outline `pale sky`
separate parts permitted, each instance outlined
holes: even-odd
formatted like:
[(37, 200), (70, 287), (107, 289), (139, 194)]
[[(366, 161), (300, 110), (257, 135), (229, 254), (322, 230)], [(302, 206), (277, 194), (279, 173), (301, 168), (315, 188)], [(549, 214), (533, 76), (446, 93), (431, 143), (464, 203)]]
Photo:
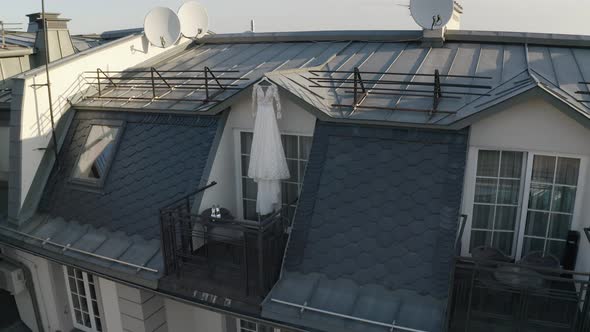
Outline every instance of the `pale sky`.
[[(208, 8), (210, 19), (210, 29), (218, 33), (233, 32), (242, 32), (249, 29), (250, 19), (255, 19), (257, 32), (276, 31), (364, 29), (418, 29), (407, 9), (408, 0), (199, 0)], [(462, 29), (470, 30), (523, 31), (590, 35), (590, 0), (459, 0), (465, 9), (462, 19)], [(63, 17), (71, 18), (70, 27), (72, 33), (88, 33), (125, 28), (141, 27), (146, 13), (154, 6), (167, 6), (176, 11), (184, 0), (46, 0), (47, 11), (61, 12)], [(26, 14), (40, 11), (42, 0), (0, 0), (0, 20), (7, 22), (26, 22)]]

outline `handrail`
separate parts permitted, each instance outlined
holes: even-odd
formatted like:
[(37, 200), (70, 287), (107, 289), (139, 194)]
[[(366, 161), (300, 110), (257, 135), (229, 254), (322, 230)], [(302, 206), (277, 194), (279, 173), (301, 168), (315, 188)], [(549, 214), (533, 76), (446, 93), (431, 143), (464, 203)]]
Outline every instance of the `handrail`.
[(380, 322), (376, 321), (353, 316), (349, 315), (332, 312), (330, 311), (312, 307), (306, 305), (307, 303), (301, 305), (273, 298), (271, 298), (271, 301), (277, 303), (293, 307), (299, 308), (301, 312), (307, 310), (316, 312), (328, 315), (347, 319), (362, 322), (369, 324), (390, 328), (390, 331), (399, 330), (411, 332), (425, 332), (427, 331), (400, 326), (395, 324), (396, 322), (395, 320), (390, 324)]
[(123, 265), (135, 268), (139, 271), (139, 270), (143, 270), (155, 273), (159, 272), (158, 270), (135, 264), (108, 257), (72, 247), (70, 244), (64, 245), (51, 241), (50, 238), (44, 239), (27, 233), (21, 232), (11, 228), (3, 226), (0, 226), (1, 229), (7, 230), (26, 237), (37, 240), (42, 242), (42, 245), (49, 244), (55, 246), (59, 248), (64, 252), (69, 250), (93, 257)]
[(184, 201), (190, 197), (195, 195), (203, 191), (216, 185), (217, 183), (216, 181), (212, 181), (212, 182), (205, 186), (200, 188), (195, 191), (190, 193), (179, 199), (170, 203), (164, 207), (160, 208), (160, 212), (166, 211), (170, 209), (183, 201)]
[(526, 268), (540, 272), (567, 274), (583, 276), (590, 276), (590, 272), (579, 272), (570, 270), (550, 268), (531, 265), (520, 264), (508, 262), (504, 262), (496, 260), (482, 259), (472, 258), (474, 257), (457, 256), (456, 259), (459, 266), (469, 266), (466, 264), (460, 265), (461, 261), (474, 264), (480, 269), (484, 270), (495, 271), (495, 268), (486, 267), (481, 265), (485, 265), (489, 266), (491, 265), (514, 266), (525, 266)]

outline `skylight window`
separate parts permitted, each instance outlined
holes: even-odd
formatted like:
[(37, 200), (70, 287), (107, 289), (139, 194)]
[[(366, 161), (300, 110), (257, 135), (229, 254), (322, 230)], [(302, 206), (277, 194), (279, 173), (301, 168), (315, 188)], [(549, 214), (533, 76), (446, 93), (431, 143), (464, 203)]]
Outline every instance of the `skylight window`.
[(121, 126), (107, 125), (93, 125), (90, 130), (88, 137), (73, 172), (73, 179), (91, 183), (100, 184), (104, 182), (114, 154), (118, 135), (121, 129)]

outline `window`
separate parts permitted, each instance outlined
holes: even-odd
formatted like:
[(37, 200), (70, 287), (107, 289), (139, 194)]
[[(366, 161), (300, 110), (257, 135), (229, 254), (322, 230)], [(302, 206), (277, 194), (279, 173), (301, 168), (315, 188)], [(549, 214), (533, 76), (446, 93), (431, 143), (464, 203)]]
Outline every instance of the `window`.
[(476, 171), (471, 228), (470, 249), (480, 246), (492, 246), (517, 259), (533, 251), (539, 251), (554, 255), (559, 259), (563, 259), (567, 235), (572, 226), (574, 215), (574, 208), (578, 187), (581, 159), (512, 151), (479, 150)]
[(471, 242), (470, 248), (486, 245), (496, 248), (508, 255), (512, 255), (514, 251), (514, 244), (520, 201), (521, 179), (523, 171), (523, 152), (498, 151), (480, 150), (478, 156), (473, 214)]
[(90, 130), (88, 137), (73, 172), (73, 179), (80, 180), (91, 183), (102, 184), (104, 181), (114, 154), (117, 138), (120, 131), (120, 126), (104, 125), (93, 125)]
[[(283, 207), (288, 207), (287, 212), (287, 217), (292, 220), (296, 208), (296, 204), (289, 205), (297, 199), (301, 190), (304, 174), (307, 164), (312, 143), (312, 137), (304, 136), (286, 135), (282, 135), (282, 142), (291, 177), (282, 182), (282, 201)], [(251, 179), (247, 177), (250, 151), (253, 137), (253, 133), (249, 132), (241, 132), (240, 138), (241, 144), (241, 160), (242, 194), (243, 214), (245, 219), (252, 220), (257, 220), (256, 206), (257, 184)]]
[(237, 322), (238, 332), (279, 332), (279, 330), (274, 328), (253, 322), (241, 319), (237, 319)]
[(555, 255), (560, 260), (563, 256), (567, 235), (572, 223), (580, 163), (579, 159), (539, 155), (534, 155), (532, 169), (529, 198), (523, 246), (523, 256), (532, 251), (541, 251)]
[(64, 272), (66, 280), (67, 290), (69, 295), (70, 309), (72, 316), (74, 327), (83, 331), (96, 332), (102, 331), (101, 312), (99, 306), (99, 302), (95, 285), (95, 281), (93, 276), (80, 270), (69, 267), (64, 267)]

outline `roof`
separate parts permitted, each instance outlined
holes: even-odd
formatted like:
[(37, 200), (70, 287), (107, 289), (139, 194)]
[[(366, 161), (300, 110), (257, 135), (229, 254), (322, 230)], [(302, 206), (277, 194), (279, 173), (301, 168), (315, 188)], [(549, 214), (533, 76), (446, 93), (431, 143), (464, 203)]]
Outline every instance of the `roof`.
[[(35, 46), (36, 32), (20, 32), (12, 31), (6, 33), (6, 44), (16, 45), (24, 47), (33, 49)], [(104, 42), (100, 39), (73, 35), (71, 37), (76, 53), (99, 45)]]
[(386, 328), (305, 310), (274, 302), (277, 300), (389, 324), (395, 321), (397, 325), (428, 331), (440, 331), (445, 314), (459, 213), (467, 145), (467, 131), (445, 131), (336, 124), (330, 124), (319, 121), (315, 131), (313, 145), (293, 226), (286, 253), (282, 276), (263, 304), (263, 317), (289, 322), (297, 325), (320, 330), (357, 331), (390, 331)]
[[(582, 99), (578, 91), (589, 92), (590, 86), (579, 83), (590, 79), (590, 36), (583, 36), (465, 31), (450, 31), (443, 47), (423, 46), (417, 31), (377, 32), (317, 32), (214, 35), (203, 39), (203, 44), (194, 46), (176, 56), (162, 60), (154, 67), (158, 70), (201, 70), (206, 66), (216, 70), (236, 70), (249, 81), (236, 81), (238, 90), (244, 90), (264, 74), (293, 96), (301, 100), (324, 119), (435, 126), (452, 126), (502, 101), (536, 87), (547, 91), (587, 118), (590, 118), (590, 98)], [(187, 99), (176, 102), (155, 99), (140, 101), (133, 97), (151, 97), (151, 89), (145, 86), (105, 89), (100, 100), (90, 97), (78, 103), (77, 107), (213, 112), (228, 106), (228, 100), (239, 91), (226, 91), (217, 96), (220, 104), (194, 102), (204, 98), (205, 91), (174, 90), (162, 94), (164, 98)], [(351, 107), (333, 106), (337, 104), (352, 105), (352, 95), (340, 83), (328, 88), (313, 87), (319, 78), (353, 78), (346, 74), (317, 74), (312, 70), (351, 71), (356, 67), (362, 72), (403, 73), (396, 76), (386, 76), (378, 74), (364, 74), (363, 80), (395, 79), (404, 82), (432, 82), (434, 78), (420, 75), (433, 75), (435, 70), (440, 71), (443, 97), (437, 109), (433, 110), (432, 86), (398, 85), (400, 92), (392, 95), (379, 95), (377, 90), (384, 85), (368, 83), (369, 96), (363, 103), (372, 109), (358, 109), (353, 112)], [(408, 88), (426, 96), (411, 96)], [(149, 82), (129, 80), (127, 84)], [(109, 100), (108, 96), (121, 98), (125, 100)], [(197, 82), (188, 80), (177, 85)], [(317, 42), (301, 42), (312, 39)], [(478, 89), (474, 85), (488, 88)]]
[(10, 105), (12, 98), (12, 89), (6, 89), (0, 88), (0, 109), (4, 109), (8, 110), (10, 109)]
[[(357, 67), (362, 72), (412, 73), (407, 75), (390, 75), (383, 79), (418, 82), (433, 82), (433, 77), (418, 76), (422, 74), (432, 74), (438, 69), (441, 75), (462, 75), (488, 78), (441, 77), (441, 84), (467, 85), (466, 88), (442, 86), (442, 98), (437, 110), (433, 111), (432, 86), (421, 87), (401, 84), (397, 86), (403, 92), (396, 95), (371, 95), (372, 90), (387, 86), (376, 84), (366, 84), (369, 94), (363, 105), (375, 109), (358, 109), (354, 112), (351, 107), (338, 107), (333, 104), (353, 105), (353, 95), (345, 92), (348, 88), (340, 88), (341, 84), (334, 84), (333, 88), (323, 89), (313, 87), (312, 79), (329, 76), (323, 73), (317, 74), (306, 70), (274, 73), (267, 75), (285, 90), (332, 118), (350, 120), (358, 120), (438, 126), (452, 125), (507, 99), (536, 87), (547, 90), (576, 110), (586, 118), (590, 118), (590, 103), (580, 103), (578, 91), (589, 91), (590, 86), (579, 83), (583, 81), (590, 81), (590, 49), (510, 44), (470, 43), (447, 42), (443, 47), (436, 48), (424, 47), (417, 43), (363, 43), (357, 42), (350, 45), (321, 69), (328, 70), (350, 71)], [(373, 80), (384, 78), (380, 75), (365, 74), (363, 80)], [(428, 95), (421, 97), (402, 95), (408, 90)], [(489, 89), (473, 89), (472, 85), (489, 86)], [(335, 78), (347, 78), (342, 74), (334, 74)], [(465, 93), (485, 94), (480, 96)], [(383, 108), (398, 108), (393, 110)]]
[[(222, 116), (197, 116), (134, 114), (123, 113), (78, 112), (74, 116), (59, 156), (59, 167), (54, 167), (46, 186), (37, 213), (17, 229), (8, 227), (0, 222), (0, 241), (65, 263), (79, 266), (108, 275), (117, 277), (149, 287), (156, 288), (158, 279), (163, 276), (163, 261), (160, 245), (159, 209), (183, 197), (199, 188), (202, 177), (206, 178), (210, 154), (219, 138), (225, 121)], [(93, 124), (99, 124), (105, 121), (123, 121), (122, 133), (116, 148), (116, 152), (103, 188), (82, 187), (70, 181), (71, 175)], [(134, 266), (145, 266), (150, 270), (141, 270)]]
[[(233, 82), (236, 88), (247, 88), (267, 73), (277, 70), (320, 66), (347, 46), (346, 42), (338, 43), (327, 42), (323, 43), (305, 42), (303, 43), (275, 43), (229, 44), (215, 44), (194, 46), (183, 52), (170, 58), (164, 59), (160, 62), (152, 66), (159, 71), (166, 71), (170, 70), (179, 71), (202, 70), (206, 66), (216, 70), (238, 70), (240, 73), (226, 74), (247, 79)], [(176, 90), (162, 95), (167, 99), (185, 99), (177, 102), (165, 100), (150, 101), (116, 100), (88, 98), (76, 104), (77, 108), (88, 107), (96, 109), (104, 108), (117, 109), (133, 109), (170, 111), (193, 111), (197, 108), (201, 111), (210, 109), (214, 104), (204, 104), (198, 101), (205, 98), (205, 91), (202, 89), (196, 92), (184, 90)], [(102, 96), (119, 98), (152, 96), (152, 89), (148, 87), (134, 87), (132, 88), (118, 88), (106, 89), (102, 92)], [(217, 100), (225, 100), (236, 94), (238, 90), (226, 90), (214, 98)], [(135, 83), (148, 83), (147, 79), (143, 81), (131, 79), (120, 83), (130, 84)], [(163, 76), (181, 76), (183, 72), (174, 72)], [(203, 82), (193, 80), (185, 82), (194, 84)], [(136, 78), (138, 74), (130, 74), (129, 77)]]
[[(75, 220), (99, 228), (103, 227), (111, 231), (121, 231), (129, 235), (139, 235), (148, 240), (160, 237), (159, 209), (185, 196), (198, 188), (209, 157), (218, 130), (223, 127), (224, 121), (219, 121), (219, 116), (181, 116), (79, 112), (73, 120), (60, 153), (60, 169), (54, 169), (46, 187), (38, 210), (53, 217), (60, 217), (68, 221)], [(125, 121), (121, 138), (105, 183), (103, 188), (86, 190), (70, 183), (71, 175), (91, 128), (97, 119), (121, 120)]]
[[(18, 229), (6, 227), (0, 221), (0, 239), (3, 243), (13, 245), (21, 249), (28, 251), (62, 262), (89, 269), (104, 274), (135, 282), (150, 288), (156, 288), (158, 279), (164, 274), (163, 259), (160, 247), (160, 241), (155, 239), (147, 240), (138, 235), (130, 236), (120, 231), (113, 232), (103, 227), (99, 228), (75, 221), (67, 221), (60, 217), (51, 217), (45, 214), (37, 214), (26, 223), (23, 227)], [(147, 267), (145, 271), (134, 266)]]

